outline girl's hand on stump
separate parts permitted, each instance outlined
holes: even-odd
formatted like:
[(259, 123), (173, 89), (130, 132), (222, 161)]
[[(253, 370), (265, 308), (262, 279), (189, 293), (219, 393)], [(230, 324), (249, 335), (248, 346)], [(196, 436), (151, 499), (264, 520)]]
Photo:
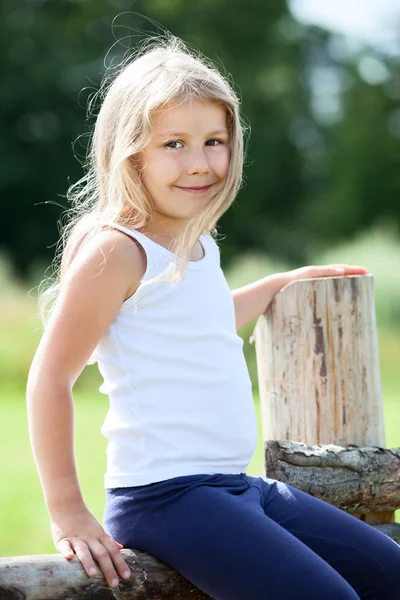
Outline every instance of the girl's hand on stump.
[(94, 576), (98, 574), (98, 570), (94, 561), (96, 560), (100, 567), (109, 586), (114, 588), (118, 586), (119, 576), (128, 580), (131, 574), (128, 566), (121, 555), (120, 551), (123, 546), (108, 536), (89, 510), (85, 508), (78, 511), (51, 513), (51, 525), (53, 541), (57, 550), (68, 560), (72, 559), (75, 555), (79, 558), (88, 576)]
[(353, 275), (364, 275), (368, 273), (366, 268), (358, 266), (343, 264), (330, 264), (332, 265), (318, 266), (309, 266), (303, 267), (287, 272), (290, 281), (305, 279), (325, 277), (335, 277)]

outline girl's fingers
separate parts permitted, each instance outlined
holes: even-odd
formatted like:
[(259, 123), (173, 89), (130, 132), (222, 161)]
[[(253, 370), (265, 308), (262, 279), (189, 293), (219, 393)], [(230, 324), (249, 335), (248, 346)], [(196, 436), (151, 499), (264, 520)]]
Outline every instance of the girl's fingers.
[[(114, 555), (110, 553), (103, 543), (95, 539), (90, 541), (90, 550), (91, 554), (99, 564), (101, 571), (102, 571), (107, 582), (110, 587), (117, 587), (119, 582), (118, 578), (118, 574), (114, 566)], [(120, 551), (113, 543), (113, 553), (120, 552)]]
[(81, 539), (63, 540), (57, 544), (57, 550), (67, 559), (71, 559), (76, 555), (80, 561), (87, 575), (92, 577), (99, 574), (99, 570), (95, 562), (97, 562), (109, 586), (115, 588), (118, 584), (118, 576), (128, 579), (131, 575), (129, 567), (121, 555), (120, 550), (123, 546), (105, 535), (100, 541), (95, 539), (89, 542), (87, 542)]
[(333, 264), (335, 265), (330, 265), (331, 267), (336, 268), (343, 269), (347, 273), (358, 273), (362, 274), (368, 272), (366, 268), (361, 266), (356, 265), (340, 264)]
[(131, 574), (129, 567), (125, 561), (120, 551), (122, 545), (116, 542), (109, 537), (105, 536), (101, 540), (101, 541), (106, 549), (109, 553), (116, 569), (120, 576), (128, 580)]
[(70, 542), (67, 540), (61, 540), (57, 545), (57, 549), (65, 558), (70, 560), (75, 554), (73, 549), (71, 546)]
[(87, 575), (92, 577), (98, 573), (93, 557), (88, 545), (84, 540), (80, 539), (71, 540), (76, 554), (83, 566)]
[(353, 265), (334, 264), (325, 266), (311, 267), (310, 270), (310, 274), (317, 276), (348, 275), (353, 275), (358, 274), (360, 275), (368, 273), (367, 269), (364, 267)]

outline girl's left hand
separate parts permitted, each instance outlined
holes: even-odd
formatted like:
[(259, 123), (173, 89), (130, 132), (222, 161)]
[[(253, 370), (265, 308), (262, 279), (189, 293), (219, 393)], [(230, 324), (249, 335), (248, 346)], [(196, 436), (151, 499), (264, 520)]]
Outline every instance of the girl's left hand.
[(325, 277), (339, 277), (351, 275), (364, 275), (368, 273), (366, 268), (358, 266), (343, 264), (330, 264), (332, 265), (318, 266), (311, 266), (303, 267), (287, 272), (290, 281), (305, 279)]

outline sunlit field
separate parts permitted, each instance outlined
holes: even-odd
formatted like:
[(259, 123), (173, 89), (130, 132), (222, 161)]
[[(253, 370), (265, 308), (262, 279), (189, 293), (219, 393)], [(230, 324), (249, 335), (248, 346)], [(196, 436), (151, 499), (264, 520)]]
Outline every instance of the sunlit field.
[[(51, 553), (55, 551), (50, 535), (49, 521), (29, 443), (25, 405), (25, 384), (30, 362), (41, 334), (39, 321), (32, 316), (37, 309), (34, 290), (28, 295), (28, 288), (18, 288), (10, 280), (6, 286), (7, 270), (3, 264), (3, 272), (0, 266), (0, 283), (5, 293), (1, 301), (0, 322), (0, 397), (1, 406), (0, 439), (1, 451), (0, 476), (2, 483), (0, 498), (0, 556)], [(387, 236), (378, 232), (318, 257), (313, 262), (321, 264), (328, 262), (352, 262), (366, 266), (375, 276), (375, 285), (386, 434), (386, 447), (400, 447), (400, 370), (398, 366), (400, 346), (400, 248), (389, 241)], [(105, 453), (106, 441), (99, 432), (107, 411), (108, 398), (97, 391), (101, 381), (96, 365), (85, 369), (75, 388), (76, 457), (80, 480), (86, 503), (101, 523), (104, 500), (103, 476), (105, 469)], [(273, 263), (264, 257), (245, 256), (226, 273), (232, 288), (267, 274), (287, 267)], [(245, 340), (245, 351), (255, 389), (254, 399), (257, 412), (259, 408), (255, 369), (254, 348), (247, 343), (253, 327), (248, 327), (242, 333)], [(260, 428), (258, 447), (247, 472), (251, 475), (263, 475), (262, 437)]]

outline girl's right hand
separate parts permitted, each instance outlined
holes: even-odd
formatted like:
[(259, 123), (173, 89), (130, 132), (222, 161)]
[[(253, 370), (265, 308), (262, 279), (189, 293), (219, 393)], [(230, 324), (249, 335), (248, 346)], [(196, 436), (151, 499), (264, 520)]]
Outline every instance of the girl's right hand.
[(50, 517), (53, 541), (57, 550), (68, 560), (72, 559), (75, 555), (79, 558), (88, 576), (94, 576), (99, 573), (93, 559), (97, 561), (109, 586), (118, 587), (118, 576), (128, 580), (131, 574), (128, 566), (121, 555), (120, 550), (123, 546), (108, 536), (89, 510), (85, 508), (75, 512), (66, 512), (52, 513)]

